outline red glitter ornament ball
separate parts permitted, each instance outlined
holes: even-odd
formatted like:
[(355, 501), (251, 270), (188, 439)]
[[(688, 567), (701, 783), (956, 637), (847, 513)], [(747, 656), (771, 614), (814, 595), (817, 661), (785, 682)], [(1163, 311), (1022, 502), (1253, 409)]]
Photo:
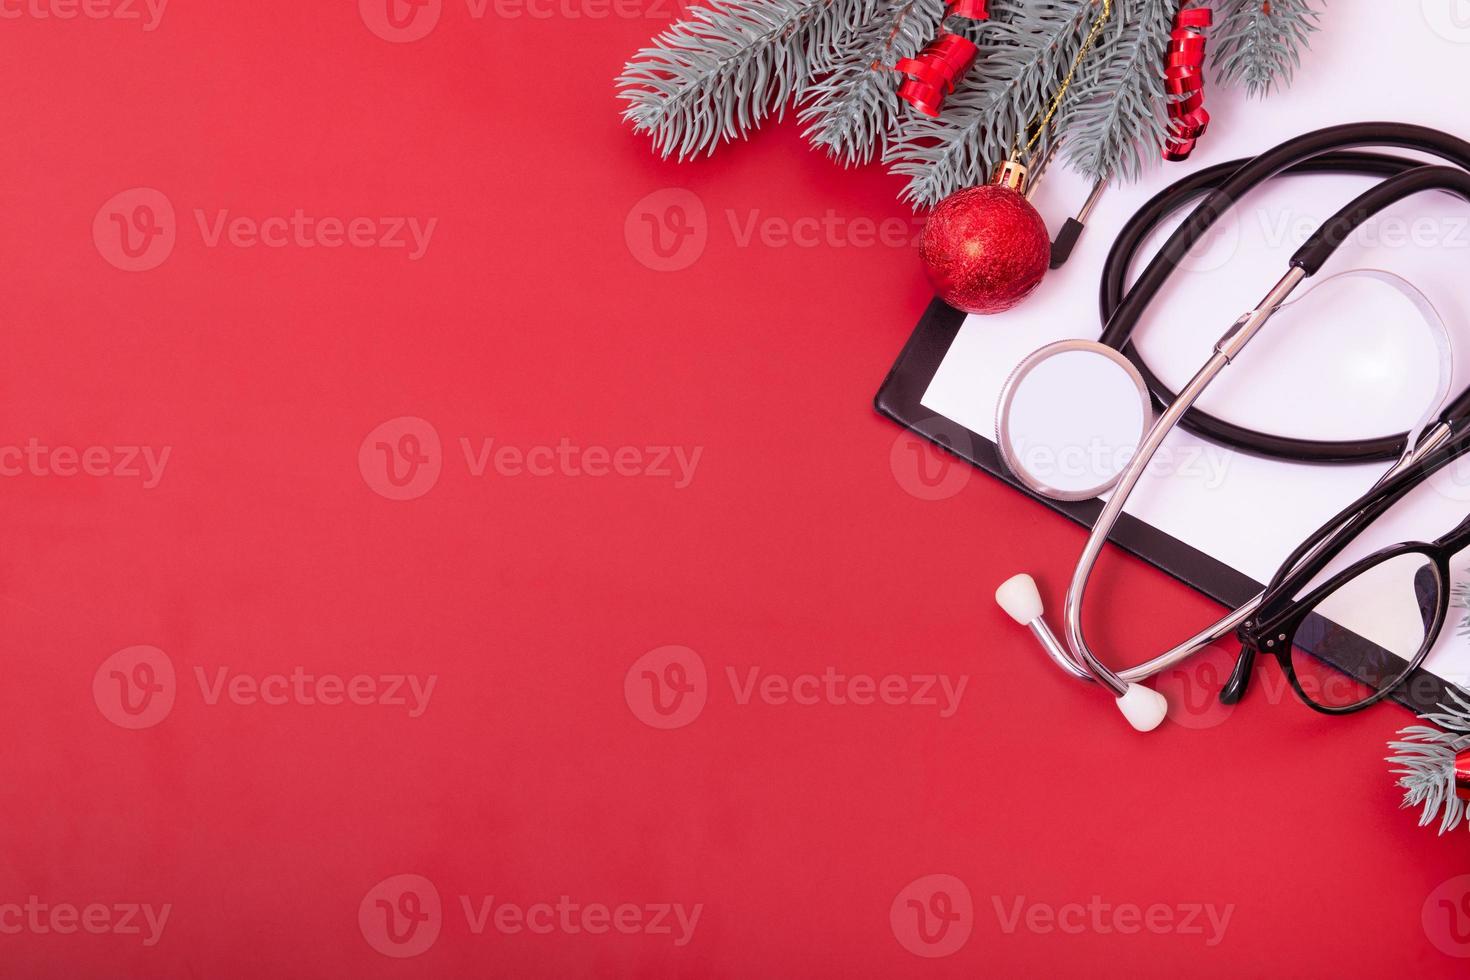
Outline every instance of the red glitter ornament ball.
[(920, 253), (929, 277), (939, 296), (952, 306), (967, 313), (992, 314), (1014, 307), (1038, 286), (1050, 264), (1051, 241), (1043, 219), (1021, 193), (998, 183), (963, 190), (943, 200), (928, 217), (921, 239)]

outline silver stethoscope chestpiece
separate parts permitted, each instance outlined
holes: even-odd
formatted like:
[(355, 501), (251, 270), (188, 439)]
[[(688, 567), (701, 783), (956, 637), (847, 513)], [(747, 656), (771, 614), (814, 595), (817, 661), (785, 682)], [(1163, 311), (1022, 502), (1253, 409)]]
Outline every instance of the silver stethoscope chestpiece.
[(1115, 486), (1154, 418), (1151, 396), (1138, 370), (1119, 351), (1095, 341), (1075, 339), (1052, 343), (1032, 353), (1017, 365), (1001, 389), (996, 413), (996, 441), (1002, 461), (1021, 483), (1036, 493), (1062, 502), (1093, 499)]

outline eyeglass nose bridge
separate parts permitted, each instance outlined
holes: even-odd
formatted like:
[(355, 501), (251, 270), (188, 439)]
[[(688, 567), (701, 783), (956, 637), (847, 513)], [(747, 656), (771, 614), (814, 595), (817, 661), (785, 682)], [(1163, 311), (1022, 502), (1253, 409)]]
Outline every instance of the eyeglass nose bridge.
[(1249, 619), (1235, 630), (1236, 637), (1242, 644), (1240, 653), (1229, 677), (1221, 690), (1219, 697), (1221, 702), (1228, 705), (1236, 704), (1242, 699), (1249, 686), (1258, 654), (1274, 655), (1284, 662), (1290, 650), (1289, 633), (1284, 623), (1269, 620)]
[(1292, 621), (1296, 613), (1293, 609), (1288, 608), (1275, 615), (1262, 617), (1259, 613), (1254, 617), (1243, 622), (1235, 631), (1236, 638), (1245, 646), (1249, 646), (1259, 653), (1274, 654), (1289, 648), (1289, 638), (1292, 632)]

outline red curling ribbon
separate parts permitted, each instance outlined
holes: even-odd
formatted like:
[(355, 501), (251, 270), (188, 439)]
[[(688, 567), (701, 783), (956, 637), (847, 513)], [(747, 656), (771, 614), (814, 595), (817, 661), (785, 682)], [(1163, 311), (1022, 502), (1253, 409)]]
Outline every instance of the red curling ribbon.
[(1470, 749), (1464, 749), (1456, 754), (1454, 762), (1455, 789), (1458, 797), (1462, 800), (1470, 801)]
[(1177, 161), (1187, 159), (1207, 129), (1210, 117), (1204, 106), (1204, 79), (1205, 43), (1204, 28), (1212, 25), (1212, 13), (1208, 7), (1195, 7), (1178, 11), (1168, 45), (1164, 80), (1166, 93), (1171, 97), (1168, 107), (1169, 131), (1162, 153), (1166, 160)]
[(942, 33), (913, 58), (900, 59), (895, 66), (895, 70), (907, 76), (899, 88), (898, 95), (921, 113), (933, 117), (939, 116), (944, 97), (954, 91), (955, 84), (971, 66), (978, 50), (975, 44), (962, 36), (947, 32)]
[(987, 6), (987, 0), (947, 0), (947, 13), (951, 15), (972, 20), (986, 20), (990, 18)]
[[(941, 30), (940, 35), (913, 58), (900, 59), (893, 69), (907, 76), (898, 91), (899, 97), (925, 115), (936, 117), (940, 114), (944, 97), (953, 92), (957, 82), (971, 67), (977, 51), (976, 45), (961, 36)], [(971, 20), (989, 20), (988, 0), (946, 0), (946, 16), (954, 16)]]

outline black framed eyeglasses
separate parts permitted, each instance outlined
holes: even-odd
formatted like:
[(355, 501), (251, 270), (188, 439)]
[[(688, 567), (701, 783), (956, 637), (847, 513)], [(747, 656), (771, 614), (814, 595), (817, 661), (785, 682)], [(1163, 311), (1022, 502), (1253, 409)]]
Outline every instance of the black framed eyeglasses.
[(1234, 704), (1245, 693), (1257, 654), (1274, 656), (1295, 693), (1311, 708), (1330, 715), (1356, 712), (1385, 698), (1403, 686), (1426, 659), (1445, 625), (1451, 600), (1449, 559), (1470, 545), (1470, 516), (1437, 540), (1401, 543), (1372, 553), (1317, 583), (1329, 563), (1386, 510), (1448, 462), (1470, 451), (1470, 440), (1462, 435), (1416, 463), (1391, 472), (1372, 489), (1321, 527), (1284, 562), (1263, 593), (1258, 609), (1235, 631), (1242, 644), (1241, 655), (1221, 694), (1221, 701)]

